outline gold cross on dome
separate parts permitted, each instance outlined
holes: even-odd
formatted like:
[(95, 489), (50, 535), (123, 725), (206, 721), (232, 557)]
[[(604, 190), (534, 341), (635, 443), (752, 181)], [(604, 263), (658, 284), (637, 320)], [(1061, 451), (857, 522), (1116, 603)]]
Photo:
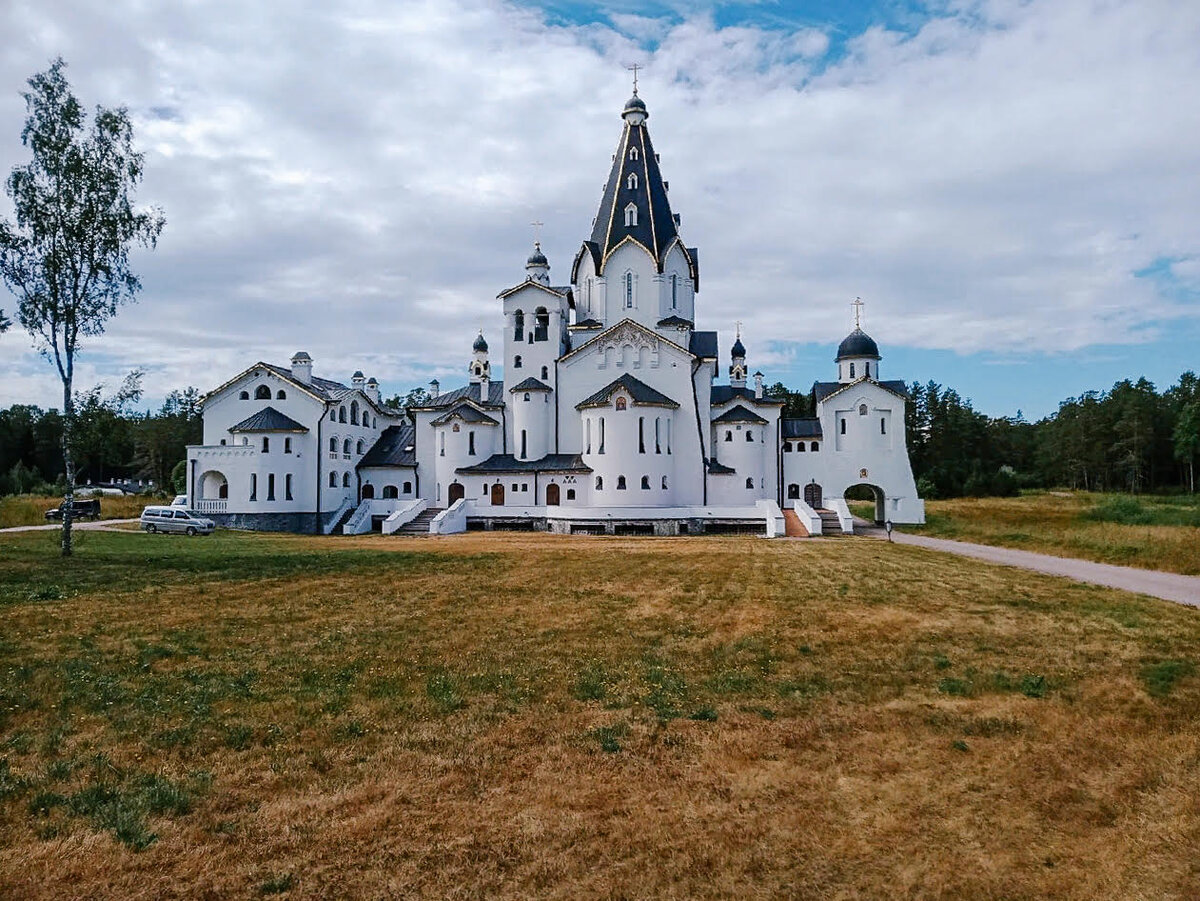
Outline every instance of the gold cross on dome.
[(854, 307), (855, 321), (855, 328), (858, 329), (861, 327), (861, 314), (864, 304), (859, 296), (850, 304)]
[(544, 224), (543, 222), (535, 220), (529, 224), (534, 228), (535, 240), (535, 244), (540, 246), (540, 231)]
[(742, 326), (742, 321), (736, 321), (736, 337), (740, 340), (740, 330)]
[(645, 67), (638, 63), (633, 63), (625, 66), (626, 69), (633, 71), (633, 94), (636, 96), (638, 92), (638, 70)]

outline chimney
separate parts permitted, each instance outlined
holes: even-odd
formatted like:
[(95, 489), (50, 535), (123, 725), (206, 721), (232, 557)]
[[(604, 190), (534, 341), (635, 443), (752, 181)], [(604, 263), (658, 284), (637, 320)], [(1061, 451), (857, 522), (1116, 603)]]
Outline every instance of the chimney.
[(354, 371), (351, 381), (354, 389), (365, 392), (365, 388), (366, 380), (365, 376), (361, 370)]
[(373, 403), (378, 404), (380, 403), (380, 395), (379, 384), (375, 378), (371, 377), (366, 383), (366, 387), (365, 394), (371, 399)]
[(429, 394), (431, 399), (438, 398), (440, 385), (439, 381), (435, 378), (430, 381), (430, 387)]
[(761, 372), (757, 372), (754, 374), (755, 388), (755, 398), (761, 400), (763, 397), (764, 390), (763, 385), (763, 380), (764, 376)]
[(291, 359), (292, 373), (295, 378), (302, 383), (308, 385), (312, 385), (312, 367), (313, 363), (312, 359), (307, 352), (301, 351), (297, 351)]

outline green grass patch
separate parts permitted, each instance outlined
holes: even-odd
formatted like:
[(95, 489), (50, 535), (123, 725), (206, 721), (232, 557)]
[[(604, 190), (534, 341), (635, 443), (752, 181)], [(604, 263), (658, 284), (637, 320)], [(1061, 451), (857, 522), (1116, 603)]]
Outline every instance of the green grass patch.
[(1193, 674), (1195, 670), (1195, 665), (1191, 660), (1175, 660), (1161, 661), (1143, 666), (1140, 675), (1147, 692), (1154, 698), (1164, 698), (1170, 695), (1172, 691), (1180, 680)]

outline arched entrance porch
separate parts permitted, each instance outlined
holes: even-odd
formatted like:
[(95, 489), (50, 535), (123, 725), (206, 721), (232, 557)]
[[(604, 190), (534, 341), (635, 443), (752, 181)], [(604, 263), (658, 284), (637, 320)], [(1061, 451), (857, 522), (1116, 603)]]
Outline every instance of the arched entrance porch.
[(868, 501), (873, 503), (872, 520), (877, 525), (882, 525), (886, 519), (885, 502), (885, 493), (879, 486), (864, 482), (860, 482), (847, 487), (843, 496), (853, 511), (856, 504), (858, 508), (858, 515), (863, 515), (862, 502)]

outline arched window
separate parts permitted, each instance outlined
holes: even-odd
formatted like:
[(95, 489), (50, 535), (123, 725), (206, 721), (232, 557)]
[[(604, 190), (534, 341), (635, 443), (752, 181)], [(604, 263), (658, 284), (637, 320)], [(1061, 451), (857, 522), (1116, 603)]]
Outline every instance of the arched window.
[(746, 489), (753, 489), (754, 487), (753, 478), (746, 478)]
[(387, 485), (383, 487), (382, 497), (385, 499), (394, 499), (398, 497), (396, 485)]
[(605, 419), (602, 415), (599, 419), (599, 443), (598, 454), (605, 454)]
[(626, 490), (626, 479), (624, 475), (620, 475), (617, 480), (617, 484), (616, 486), (617, 490)]
[(517, 354), (514, 358), (514, 369), (518, 369), (522, 368), (522, 356)]
[(520, 437), (521, 441), (521, 446), (520, 455), (523, 459), (527, 457), (527, 430), (523, 429), (522, 428)]
[(549, 314), (545, 307), (538, 307), (535, 313), (535, 322), (534, 341), (544, 341), (548, 340)]
[[(514, 341), (524, 341), (524, 315), (522, 310), (516, 310), (513, 318), (514, 326)], [(519, 367), (519, 363), (520, 357), (517, 357), (517, 366)]]
[(603, 478), (600, 476), (596, 476), (595, 483), (595, 491), (603, 490)]
[(587, 418), (585, 421), (585, 453), (590, 455), (592, 453), (591, 430), (591, 419)]
[(281, 389), (276, 392), (276, 400), (286, 400), (286, 392)]
[(337, 488), (337, 476), (336, 472), (331, 471), (329, 474), (329, 488)]
[(847, 420), (843, 417), (840, 421), (840, 432), (843, 436), (847, 433)]
[(271, 399), (271, 392), (268, 386), (264, 385), (259, 385), (255, 391), (255, 399), (258, 400)]
[(880, 433), (886, 435), (886, 418), (881, 416), (880, 423)]
[(639, 453), (644, 454), (645, 452), (645, 440), (644, 436), (645, 426), (645, 417), (638, 417), (638, 439)]
[(329, 439), (329, 451), (331, 455), (336, 455), (338, 448), (338, 439), (335, 435)]
[(813, 441), (810, 445), (810, 452), (819, 452), (819, 442)]
[(524, 402), (528, 402), (532, 399), (530, 393), (526, 392), (523, 396), (523, 400)]
[(250, 396), (248, 391), (244, 390), (240, 392), (239, 397), (240, 400), (249, 400)]
[(870, 377), (870, 362), (868, 361), (864, 363), (865, 371), (864, 373), (866, 377)]
[(548, 379), (548, 366), (541, 366), (541, 377), (544, 381)]
[(445, 432), (441, 432), (439, 435), (439, 456), (445, 456), (445, 447), (446, 439)]
[(661, 479), (661, 486), (662, 490), (668, 490), (668, 480), (666, 475), (663, 475)]
[(678, 275), (673, 272), (670, 276), (671, 308), (673, 309), (677, 309), (678, 301)]
[(747, 442), (754, 442), (753, 430), (748, 428), (745, 434)]
[(351, 440), (348, 438), (343, 441), (343, 455), (347, 458), (349, 458), (351, 451)]
[(346, 471), (343, 475), (342, 483), (343, 487), (350, 487), (350, 473)]
[(374, 499), (375, 490), (373, 485), (369, 483), (363, 485), (361, 494), (363, 499)]
[(637, 174), (631, 172), (626, 179), (627, 188), (634, 191), (638, 186), (638, 179)]
[(615, 405), (615, 409), (618, 411), (625, 411), (627, 408), (627, 400), (624, 396), (620, 396), (616, 398)]
[(784, 442), (782, 448), (784, 453), (792, 452), (792, 446), (791, 442)]
[(650, 481), (648, 475), (643, 475), (641, 479), (641, 488), (644, 490), (650, 490)]
[(637, 206), (631, 201), (625, 208), (625, 227), (637, 227)]
[(727, 443), (732, 441), (732, 430), (726, 430), (724, 439)]
[(865, 404), (860, 404), (858, 412), (860, 416), (864, 416), (868, 414), (868, 406)]
[(406, 495), (412, 493), (412, 483), (408, 481), (403, 483), (403, 490)]
[(629, 157), (630, 160), (639, 160), (639, 150), (635, 147), (630, 148)]
[(284, 454), (291, 454), (292, 452), (291, 437), (284, 437)]
[(345, 406), (339, 407), (338, 420), (341, 423), (347, 423), (347, 410)]
[(359, 440), (356, 445), (356, 453), (361, 456), (364, 452), (364, 442), (361, 440)]
[(849, 377), (854, 379), (855, 375), (855, 365), (852, 361), (849, 365)]
[(262, 453), (269, 453), (269, 436), (262, 436)]
[(350, 418), (351, 424), (357, 425), (359, 421), (358, 406), (357, 401), (352, 401), (350, 409)]
[(805, 442), (801, 441), (797, 443), (796, 450), (799, 452), (805, 452)]
[(632, 272), (626, 272), (623, 277), (624, 297), (624, 306), (628, 309), (632, 309), (634, 305), (634, 277)]
[(576, 491), (573, 487), (566, 490), (566, 500), (576, 500)]
[(795, 483), (790, 483), (787, 488), (787, 498), (791, 500), (800, 499), (800, 486)]

